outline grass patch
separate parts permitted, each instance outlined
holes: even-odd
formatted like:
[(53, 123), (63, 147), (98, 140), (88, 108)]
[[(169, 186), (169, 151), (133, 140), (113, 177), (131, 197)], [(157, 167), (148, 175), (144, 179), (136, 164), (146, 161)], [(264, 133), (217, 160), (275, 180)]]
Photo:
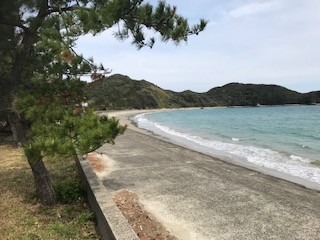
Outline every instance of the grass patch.
[[(59, 199), (68, 204), (58, 204), (52, 207), (46, 207), (39, 204), (36, 198), (33, 176), (25, 157), (21, 148), (12, 148), (10, 145), (0, 144), (0, 210), (1, 214), (0, 219), (0, 239), (100, 239), (95, 229), (94, 217), (83, 197), (83, 192), (77, 178), (76, 168), (73, 160), (69, 159), (46, 161), (45, 163), (50, 173), (54, 185), (58, 192)], [(69, 197), (68, 191), (72, 192)]]
[(81, 200), (83, 195), (84, 195), (84, 190), (82, 189), (81, 182), (77, 179), (68, 179), (68, 180), (60, 182), (61, 183), (54, 184), (54, 188), (59, 202), (68, 204)]

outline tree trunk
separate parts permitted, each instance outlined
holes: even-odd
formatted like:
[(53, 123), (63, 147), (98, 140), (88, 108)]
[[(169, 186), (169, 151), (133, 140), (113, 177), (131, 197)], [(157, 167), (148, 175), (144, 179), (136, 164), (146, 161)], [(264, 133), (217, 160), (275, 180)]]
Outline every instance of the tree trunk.
[(16, 100), (18, 96), (18, 92), (21, 82), (23, 73), (29, 73), (26, 69), (27, 56), (31, 53), (30, 50), (37, 41), (38, 31), (42, 25), (45, 18), (50, 14), (48, 2), (47, 0), (40, 0), (38, 6), (39, 10), (37, 16), (30, 22), (30, 26), (27, 26), (21, 34), (22, 39), (21, 43), (17, 44), (17, 49), (15, 50), (14, 59), (12, 64), (10, 80), (10, 101), (12, 113), (7, 117), (13, 134), (14, 140), (18, 146), (20, 142), (23, 145), (28, 162), (32, 170), (34, 176), (37, 194), (41, 203), (45, 205), (52, 205), (56, 203), (56, 196), (48, 174), (48, 172), (42, 160), (41, 150), (36, 150), (28, 143), (26, 143), (27, 139), (26, 131), (28, 130), (28, 125), (23, 118), (22, 119), (16, 111)]
[(25, 149), (26, 157), (27, 155), (28, 162), (32, 170), (34, 177), (37, 195), (39, 200), (41, 204), (46, 205), (53, 205), (57, 203), (57, 200), (55, 192), (52, 184), (50, 180), (48, 172), (46, 168), (42, 159), (42, 157), (39, 152), (32, 150), (30, 152), (30, 149)]
[(11, 131), (13, 135), (13, 138), (14, 144), (17, 148), (17, 146), (21, 146), (22, 144), (26, 139), (26, 130), (24, 125), (24, 121), (19, 117), (17, 113), (10, 113), (12, 114), (8, 114), (7, 118), (10, 126)]
[(8, 122), (9, 122), (16, 146), (24, 144), (24, 148), (25, 154), (34, 176), (35, 183), (37, 195), (40, 202), (45, 205), (54, 205), (57, 201), (56, 195), (51, 182), (49, 176), (48, 172), (42, 160), (41, 151), (32, 147), (32, 145), (26, 143), (27, 138), (26, 134), (28, 127), (27, 122), (16, 113), (8, 114)]

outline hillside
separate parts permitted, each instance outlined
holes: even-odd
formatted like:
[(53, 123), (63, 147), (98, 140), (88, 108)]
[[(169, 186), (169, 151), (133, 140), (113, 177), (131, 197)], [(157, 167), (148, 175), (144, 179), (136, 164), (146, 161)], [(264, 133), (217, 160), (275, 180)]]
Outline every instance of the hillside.
[(207, 92), (203, 93), (196, 93), (191, 91), (177, 92), (162, 89), (155, 85), (144, 80), (137, 81), (123, 75), (115, 74), (108, 78), (89, 83), (86, 88), (86, 91), (91, 104), (97, 109), (140, 109), (194, 107), (231, 106), (256, 106), (257, 104), (268, 105), (299, 104), (308, 104), (320, 102), (320, 91), (303, 94), (275, 85), (245, 84), (235, 83), (231, 83), (221, 87), (213, 88)]
[(88, 84), (87, 88), (87, 92), (89, 99), (94, 101), (94, 106), (98, 108), (117, 109), (136, 109), (157, 108), (161, 108), (171, 106), (170, 104), (174, 93), (169, 92), (162, 89), (144, 80), (139, 81), (133, 80), (126, 76), (115, 74), (106, 79), (99, 80)]
[(231, 83), (221, 87), (213, 88), (207, 92), (207, 94), (218, 101), (219, 101), (220, 105), (237, 106), (256, 106), (257, 104), (268, 105), (276, 105), (289, 104), (304, 103), (303, 94), (293, 91), (287, 89), (283, 87), (275, 85), (266, 85)]

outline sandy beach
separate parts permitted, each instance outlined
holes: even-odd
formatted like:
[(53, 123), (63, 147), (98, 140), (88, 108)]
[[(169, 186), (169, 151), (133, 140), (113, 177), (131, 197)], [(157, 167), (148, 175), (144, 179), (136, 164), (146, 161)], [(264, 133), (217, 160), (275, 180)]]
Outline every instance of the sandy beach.
[(113, 194), (122, 189), (126, 189), (137, 194), (146, 208), (171, 232), (180, 239), (319, 239), (320, 233), (320, 194), (317, 190), (305, 188), (301, 184), (297, 184), (275, 177), (262, 173), (261, 169), (252, 169), (218, 159), (171, 143), (162, 138), (133, 125), (128, 117), (141, 113), (150, 112), (155, 110), (110, 111), (107, 115), (118, 117), (121, 124), (128, 124), (128, 129), (123, 136), (117, 137), (115, 146), (106, 144), (97, 151), (105, 155), (111, 164), (106, 161), (109, 173), (103, 176), (103, 182), (108, 191)]
[(164, 109), (162, 110), (122, 110), (116, 111), (100, 112), (100, 114), (109, 116), (110, 117), (115, 117), (119, 119), (120, 123), (120, 124), (125, 125), (130, 129), (141, 132), (147, 132), (135, 126), (129, 118), (139, 114), (155, 112), (160, 111), (165, 111), (170, 109)]

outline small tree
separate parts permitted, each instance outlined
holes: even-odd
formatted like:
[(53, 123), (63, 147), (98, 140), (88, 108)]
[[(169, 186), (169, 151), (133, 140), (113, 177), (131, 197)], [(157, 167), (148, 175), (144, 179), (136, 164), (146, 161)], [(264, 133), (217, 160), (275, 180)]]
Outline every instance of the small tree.
[(199, 24), (190, 27), (186, 19), (176, 13), (176, 8), (161, 1), (155, 7), (141, 0), (67, 0), (63, 1), (55, 0), (1, 0), (0, 5), (0, 54), (1, 85), (6, 85), (8, 90), (3, 94), (6, 104), (1, 111), (6, 113), (16, 142), (21, 142), (34, 175), (38, 196), (41, 202), (48, 205), (55, 203), (56, 199), (47, 171), (43, 163), (43, 157), (50, 155), (73, 155), (79, 153), (86, 153), (95, 149), (105, 142), (113, 142), (114, 138), (124, 132), (124, 127), (119, 126), (118, 120), (98, 117), (91, 110), (81, 111), (81, 103), (86, 100), (82, 90), (84, 85), (78, 78), (83, 74), (99, 68), (91, 60), (87, 60), (75, 52), (73, 48), (78, 37), (88, 33), (97, 34), (118, 24), (118, 30), (115, 35), (119, 39), (128, 39), (131, 35), (132, 43), (139, 48), (146, 46), (152, 47), (155, 41), (153, 37), (146, 39), (145, 33), (147, 28), (160, 34), (162, 41), (172, 40), (176, 43), (187, 40), (188, 36), (192, 34), (197, 34), (205, 28), (206, 22), (202, 19)]

